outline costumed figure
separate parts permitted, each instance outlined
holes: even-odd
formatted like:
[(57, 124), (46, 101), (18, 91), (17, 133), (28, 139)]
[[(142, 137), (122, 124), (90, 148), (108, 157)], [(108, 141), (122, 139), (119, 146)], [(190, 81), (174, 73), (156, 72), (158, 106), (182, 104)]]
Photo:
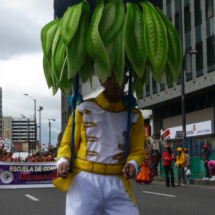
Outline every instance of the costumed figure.
[(204, 160), (204, 164), (206, 173), (206, 177), (202, 179), (205, 180), (209, 180), (210, 178), (210, 173), (208, 165), (210, 153), (210, 149), (209, 145), (205, 144), (204, 143), (204, 147), (202, 151)]
[(212, 160), (208, 162), (208, 167), (211, 175), (211, 179), (209, 179), (214, 181), (215, 179), (215, 160)]
[[(44, 56), (43, 61), (44, 72), (48, 87), (53, 89), (54, 96), (59, 88), (64, 95), (70, 95), (71, 89), (74, 88), (74, 94), (69, 97), (69, 103), (73, 110), (73, 116), (71, 116), (61, 144), (58, 151), (57, 162), (59, 178), (52, 183), (61, 190), (67, 191), (66, 214), (127, 214), (138, 215), (138, 210), (131, 189), (129, 179), (134, 178), (146, 155), (144, 151), (145, 135), (144, 121), (141, 112), (135, 109), (136, 102), (131, 93), (136, 92), (137, 98), (141, 97), (143, 86), (149, 82), (148, 68), (149, 68), (155, 80), (160, 83), (165, 73), (168, 84), (172, 84), (173, 80), (177, 81), (180, 74), (182, 61), (182, 49), (179, 35), (169, 19), (163, 13), (159, 8), (155, 8), (149, 1), (141, 1), (129, 2), (125, 4), (123, 0), (109, 1), (100, 0), (96, 1), (78, 0), (79, 1), (55, 0), (54, 4), (56, 19), (44, 26), (41, 32), (41, 39)], [(83, 83), (92, 79), (94, 72), (94, 65), (99, 79), (105, 91), (94, 99), (81, 103), (76, 107), (76, 103), (82, 100), (78, 93), (79, 75)], [(129, 79), (129, 95), (124, 97), (124, 88)], [(101, 195), (101, 188), (106, 191), (105, 196)], [(125, 75), (129, 67), (129, 77)], [(57, 7), (64, 3), (64, 7)], [(70, 165), (69, 173), (66, 171)], [(133, 79), (133, 91), (132, 88), (132, 77)]]
[[(72, 116), (71, 116), (60, 146), (58, 150), (58, 155), (57, 160), (59, 178), (54, 181), (54, 185), (62, 190), (67, 191), (67, 204), (66, 209), (68, 215), (71, 212), (75, 214), (101, 214), (102, 211), (111, 214), (130, 214), (135, 215), (139, 213), (131, 190), (130, 183), (128, 179), (136, 177), (138, 169), (146, 155), (144, 151), (144, 143), (145, 141), (143, 116), (139, 110), (133, 109), (131, 115), (131, 122), (130, 147), (129, 154), (126, 164), (125, 160), (126, 129), (127, 113), (126, 108), (123, 102), (125, 84), (128, 77), (125, 70), (122, 86), (119, 86), (113, 73), (103, 85), (105, 89), (97, 98), (86, 101), (77, 106), (75, 117), (76, 126), (75, 131), (75, 155), (77, 151), (77, 156), (73, 163), (73, 173), (70, 174), (66, 171), (71, 158), (71, 138)], [(101, 191), (101, 187), (106, 190), (106, 196), (103, 202), (104, 196), (99, 194)], [(76, 200), (75, 196), (79, 196), (79, 204)]]
[(140, 173), (139, 173), (137, 178), (135, 180), (136, 183), (143, 183), (148, 184), (152, 182), (152, 174), (151, 161), (152, 163), (151, 158), (151, 156), (150, 151), (147, 151), (147, 156), (143, 163), (142, 162), (142, 167)]

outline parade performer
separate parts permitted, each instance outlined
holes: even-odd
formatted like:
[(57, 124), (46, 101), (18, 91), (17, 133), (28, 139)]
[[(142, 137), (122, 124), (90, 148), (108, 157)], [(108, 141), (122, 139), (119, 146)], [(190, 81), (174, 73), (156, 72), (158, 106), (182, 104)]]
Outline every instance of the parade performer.
[[(169, 85), (178, 79), (181, 70), (182, 56), (182, 48), (179, 35), (171, 22), (159, 8), (154, 6), (148, 1), (133, 1), (129, 2), (121, 0), (111, 1), (102, 0), (92, 1), (83, 0), (71, 1), (66, 1), (68, 7), (63, 7), (63, 1), (55, 0), (54, 5), (56, 19), (44, 26), (41, 32), (41, 40), (43, 51), (43, 68), (48, 87), (53, 89), (53, 95), (57, 94), (58, 88), (66, 96), (70, 95), (73, 88), (74, 95), (69, 97), (69, 104), (73, 107), (74, 122), (71, 116), (58, 153), (58, 173), (61, 178), (54, 181), (55, 186), (64, 191), (68, 190), (67, 195), (67, 214), (138, 214), (138, 209), (131, 201), (133, 197), (128, 179), (136, 176), (137, 170), (144, 160), (144, 131), (143, 118), (140, 112), (130, 108), (135, 105), (131, 105), (132, 93), (136, 92), (137, 98), (141, 97), (144, 84), (148, 84), (150, 70), (154, 79), (160, 83), (165, 73)], [(96, 99), (82, 103), (76, 109), (79, 81), (79, 76), (83, 83), (92, 79), (95, 69), (98, 77), (105, 89)], [(127, 78), (124, 73), (124, 65), (129, 65), (129, 93), (127, 101), (123, 105), (124, 87)], [(72, 174), (67, 172), (70, 161), (73, 167), (69, 169)], [(73, 151), (76, 158), (73, 164)], [(62, 7), (58, 7), (59, 3)]]
[(128, 179), (136, 177), (136, 174), (146, 156), (144, 151), (145, 133), (143, 116), (139, 110), (133, 109), (131, 115), (131, 124), (130, 139), (129, 154), (126, 165), (125, 161), (126, 126), (127, 116), (126, 108), (123, 103), (124, 91), (125, 84), (127, 84), (128, 76), (124, 75), (123, 82), (121, 86), (117, 83), (113, 70), (110, 77), (103, 83), (104, 91), (97, 98), (86, 101), (77, 106), (75, 116), (75, 155), (77, 152), (77, 156), (74, 162), (72, 175), (67, 172), (71, 158), (71, 136), (72, 116), (70, 117), (69, 122), (58, 151), (57, 161), (59, 178), (52, 183), (62, 191), (67, 191), (66, 208), (66, 214), (86, 214), (90, 215), (105, 214), (121, 214), (134, 215), (139, 214), (137, 206), (131, 190), (130, 182)]
[(171, 178), (171, 183), (172, 187), (175, 187), (174, 182), (174, 175), (173, 171), (172, 162), (174, 162), (174, 159), (172, 151), (170, 147), (171, 146), (166, 145), (165, 147), (165, 151), (163, 153), (163, 165), (165, 170), (166, 180), (166, 187), (170, 187), (169, 174), (170, 172)]
[(143, 183), (148, 184), (152, 182), (152, 175), (151, 160), (151, 156), (150, 151), (147, 151), (147, 156), (143, 163), (142, 162), (142, 167), (140, 172), (138, 176), (135, 180), (136, 183)]
[(208, 162), (208, 167), (211, 175), (211, 179), (209, 180), (215, 180), (215, 160), (212, 160)]

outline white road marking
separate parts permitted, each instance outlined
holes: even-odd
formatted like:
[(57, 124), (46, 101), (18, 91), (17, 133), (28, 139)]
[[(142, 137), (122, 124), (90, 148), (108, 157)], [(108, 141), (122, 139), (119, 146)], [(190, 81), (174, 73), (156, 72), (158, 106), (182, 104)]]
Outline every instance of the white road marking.
[(35, 201), (39, 201), (40, 200), (28, 194), (25, 194), (25, 196)]
[(150, 192), (146, 191), (142, 191), (142, 192), (152, 194), (165, 196), (172, 197), (177, 197), (173, 195), (170, 195), (159, 193)]

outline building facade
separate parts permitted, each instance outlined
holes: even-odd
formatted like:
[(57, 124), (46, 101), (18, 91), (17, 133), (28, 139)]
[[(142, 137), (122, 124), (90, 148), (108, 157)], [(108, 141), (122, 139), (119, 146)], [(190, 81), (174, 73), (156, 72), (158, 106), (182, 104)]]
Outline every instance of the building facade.
[[(214, 16), (215, 12), (215, 0), (183, 0), (167, 1), (163, 0), (163, 10), (175, 26), (180, 35), (181, 32), (183, 36), (182, 42), (184, 53), (183, 51), (184, 60), (183, 71), (185, 75), (184, 85), (185, 95), (185, 108), (187, 124), (197, 123), (211, 120), (214, 127), (215, 88), (215, 20)], [(150, 73), (149, 85), (144, 86), (142, 98), (139, 101), (139, 108), (144, 109), (152, 109), (153, 111), (154, 131), (155, 139), (161, 139), (161, 129), (170, 128), (176, 126), (182, 125), (182, 107), (181, 102), (182, 94), (181, 77), (179, 77), (178, 81), (168, 85), (164, 76), (162, 83), (158, 84), (154, 80)], [(202, 138), (207, 142), (211, 142), (214, 138), (212, 130), (211, 138), (208, 139), (205, 137)], [(190, 50), (196, 50), (197, 52), (194, 56)]]
[(33, 118), (12, 118), (12, 142), (22, 142), (27, 140), (29, 142), (30, 146), (29, 148), (31, 148), (36, 149), (36, 145), (35, 140), (36, 134), (35, 119)]
[(3, 132), (1, 133), (3, 133), (3, 137), (6, 138), (10, 138), (8, 139), (12, 140), (12, 117), (10, 116), (5, 116), (7, 117), (3, 117), (3, 124), (2, 128)]
[[(215, 12), (215, 0), (163, 0), (155, 1), (151, 0), (151, 2), (160, 7), (167, 16), (170, 19), (180, 35), (182, 35), (183, 57), (183, 71), (185, 75), (184, 86), (185, 84), (185, 107), (187, 122), (187, 124), (203, 122), (210, 120), (214, 127), (215, 87), (215, 20), (214, 16)], [(149, 74), (149, 84), (144, 86), (142, 96), (138, 103), (138, 107), (143, 110), (152, 110), (152, 114), (145, 119), (145, 125), (151, 127), (151, 133), (157, 140), (161, 140), (161, 130), (167, 128), (182, 125), (182, 109), (181, 100), (182, 96), (181, 85), (181, 75), (177, 81), (168, 86), (165, 76), (160, 84), (156, 83), (150, 72)], [(93, 77), (93, 86), (91, 90), (89, 82), (85, 84), (80, 84), (79, 90), (83, 97), (96, 90), (101, 86), (97, 78), (98, 77)], [(66, 98), (62, 96), (62, 132), (63, 134), (68, 121), (68, 118), (71, 114), (71, 110), (68, 106)], [(213, 142), (213, 128), (210, 140)], [(207, 142), (207, 138), (203, 135), (203, 139)], [(197, 54), (193, 54), (193, 50), (195, 50)]]

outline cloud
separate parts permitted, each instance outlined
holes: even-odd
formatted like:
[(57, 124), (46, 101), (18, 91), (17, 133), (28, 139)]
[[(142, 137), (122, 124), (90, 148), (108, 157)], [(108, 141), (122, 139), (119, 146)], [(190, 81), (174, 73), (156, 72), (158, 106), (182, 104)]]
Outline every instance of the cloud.
[[(41, 142), (47, 144), (49, 141), (49, 134), (48, 119), (56, 118), (56, 122), (52, 122), (52, 143), (57, 142), (57, 137), (61, 130), (61, 95), (60, 90), (54, 97), (52, 94), (52, 89), (48, 89), (45, 78), (43, 73), (42, 62), (43, 53), (42, 52), (40, 37), (41, 29), (48, 23), (53, 20), (53, 0), (18, 0), (0, 0), (0, 10), (1, 18), (0, 27), (1, 31), (0, 36), (0, 86), (3, 92), (2, 99), (3, 116), (12, 116), (13, 118), (18, 117), (22, 114), (28, 117), (34, 115), (34, 101), (30, 98), (23, 95), (27, 93), (36, 100), (36, 106), (38, 111), (40, 105), (44, 108), (41, 112)], [(39, 112), (36, 112), (38, 126), (39, 124)]]
[(53, 0), (40, 1), (42, 0), (32, 1), (23, 0), (15, 1), (14, 0), (8, 1), (0, 0), (1, 7), (0, 8), (1, 20), (0, 25), (1, 29), (0, 40), (0, 59), (9, 59), (23, 55), (28, 54), (40, 53), (42, 51), (40, 39), (40, 34), (42, 27), (53, 19)]
[[(34, 114), (34, 99), (36, 99), (36, 108), (38, 111), (39, 106), (43, 106), (43, 110), (41, 112), (41, 131), (42, 129), (41, 139), (42, 143), (48, 143), (49, 136), (48, 125), (48, 119), (56, 119), (56, 122), (52, 123), (52, 127), (53, 131), (52, 138), (55, 134), (55, 137), (57, 137), (61, 130), (61, 95), (60, 90), (54, 97), (52, 94), (52, 89), (48, 89), (43, 72), (42, 65), (42, 53), (37, 55), (27, 56), (23, 56), (16, 59), (5, 61), (0, 61), (0, 74), (1, 72), (0, 86), (2, 89), (3, 94), (2, 98), (3, 116), (21, 117), (21, 113), (27, 117), (32, 117)], [(36, 111), (37, 122), (39, 126), (39, 113), (40, 112)], [(30, 95), (33, 99), (27, 96), (24, 96), (24, 94)], [(54, 131), (58, 131), (58, 134), (54, 133)]]

